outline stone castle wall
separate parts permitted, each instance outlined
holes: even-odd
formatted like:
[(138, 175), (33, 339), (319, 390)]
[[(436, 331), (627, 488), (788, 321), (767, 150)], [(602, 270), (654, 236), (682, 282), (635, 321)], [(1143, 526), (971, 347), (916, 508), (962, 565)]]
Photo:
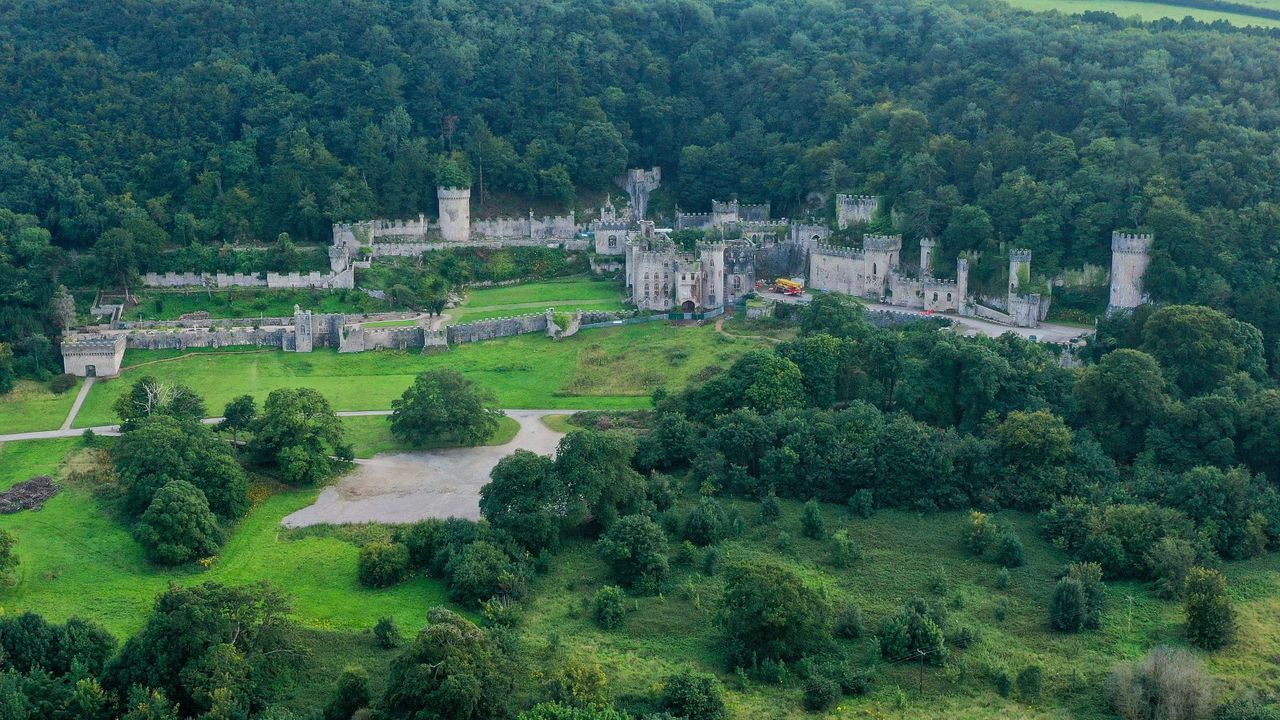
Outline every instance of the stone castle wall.
[(547, 318), (545, 314), (530, 314), (504, 318), (499, 318), (451, 326), (447, 326), (447, 341), (449, 345), (487, 340), (535, 332), (547, 332)]
[(354, 268), (349, 266), (337, 272), (323, 273), (316, 271), (308, 273), (278, 273), (270, 272), (263, 274), (227, 273), (197, 273), (193, 272), (171, 273), (147, 273), (143, 275), (143, 284), (148, 287), (167, 288), (200, 287), (228, 288), (233, 287), (260, 287), (286, 289), (354, 289)]

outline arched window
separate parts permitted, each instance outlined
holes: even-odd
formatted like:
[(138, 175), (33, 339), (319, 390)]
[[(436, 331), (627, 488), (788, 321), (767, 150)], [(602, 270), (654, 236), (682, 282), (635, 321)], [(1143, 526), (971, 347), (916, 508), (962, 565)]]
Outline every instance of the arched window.
[(949, 302), (953, 301), (952, 300), (952, 295), (951, 293), (947, 293), (946, 296), (946, 300)]
[(608, 247), (613, 248), (617, 246), (617, 236), (611, 235), (608, 239)]
[(932, 297), (933, 302), (936, 302), (938, 299), (938, 294), (935, 292)]

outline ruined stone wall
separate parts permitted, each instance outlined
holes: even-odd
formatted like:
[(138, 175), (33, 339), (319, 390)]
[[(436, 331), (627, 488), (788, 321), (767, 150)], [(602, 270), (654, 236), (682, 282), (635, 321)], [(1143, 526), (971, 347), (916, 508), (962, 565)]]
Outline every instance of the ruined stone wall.
[(754, 272), (756, 277), (771, 280), (781, 277), (794, 277), (803, 276), (809, 264), (809, 251), (806, 245), (798, 242), (784, 241), (785, 242), (768, 243), (755, 248)]

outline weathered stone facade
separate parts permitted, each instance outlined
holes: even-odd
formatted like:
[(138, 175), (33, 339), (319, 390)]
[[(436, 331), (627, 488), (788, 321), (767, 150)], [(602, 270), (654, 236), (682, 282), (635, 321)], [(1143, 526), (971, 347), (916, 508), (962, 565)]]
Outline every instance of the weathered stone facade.
[(931, 261), (937, 244), (931, 239), (921, 240), (921, 269), (914, 273), (902, 268), (900, 258), (902, 238), (896, 235), (869, 235), (864, 237), (863, 248), (847, 248), (816, 244), (810, 251), (809, 285), (814, 288), (864, 297), (894, 305), (935, 311), (967, 314), (968, 274), (968, 260), (962, 257), (958, 261), (955, 281), (933, 277)]
[(1112, 237), (1112, 255), (1108, 311), (1133, 308), (1143, 304), (1148, 300), (1144, 280), (1151, 261), (1150, 252), (1154, 236), (1147, 234), (1132, 234), (1115, 231)]
[(876, 196), (863, 196), (843, 194), (836, 194), (836, 207), (837, 225), (840, 230), (846, 229), (852, 224), (870, 222), (880, 207), (880, 198)]
[(61, 345), (64, 367), (64, 372), (81, 377), (112, 377), (119, 373), (126, 347), (125, 337), (118, 335), (69, 335), (64, 338)]

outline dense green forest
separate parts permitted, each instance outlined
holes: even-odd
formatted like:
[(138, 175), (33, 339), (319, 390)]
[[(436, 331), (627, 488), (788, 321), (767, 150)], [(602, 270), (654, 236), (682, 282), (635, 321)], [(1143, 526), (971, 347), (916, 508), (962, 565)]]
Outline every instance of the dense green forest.
[[(1280, 47), (1269, 32), (1187, 22), (1134, 23), (1103, 12), (1070, 17), (1027, 14), (994, 2), (627, 2), (622, 0), (510, 2), (192, 2), (184, 0), (89, 2), (23, 0), (0, 7), (0, 206), (18, 215), (0, 217), (1, 341), (13, 344), (57, 329), (49, 307), (58, 283), (91, 287), (165, 264), (160, 248), (204, 244), (326, 240), (331, 221), (431, 212), (440, 157), (457, 152), (485, 192), (572, 202), (576, 191), (602, 189), (623, 167), (660, 165), (666, 182), (656, 208), (704, 209), (713, 197), (772, 202), (777, 214), (801, 215), (812, 193), (838, 190), (883, 194), (900, 212), (906, 234), (942, 237), (941, 268), (965, 248), (984, 250), (977, 279), (1001, 273), (1001, 249), (1011, 244), (1035, 250), (1037, 273), (1106, 262), (1112, 228), (1144, 228), (1157, 236), (1150, 285), (1157, 299), (1212, 304), (1262, 328), (1274, 362), (1277, 208)], [(96, 248), (88, 264), (65, 254)], [(16, 347), (20, 359), (44, 347)]]

